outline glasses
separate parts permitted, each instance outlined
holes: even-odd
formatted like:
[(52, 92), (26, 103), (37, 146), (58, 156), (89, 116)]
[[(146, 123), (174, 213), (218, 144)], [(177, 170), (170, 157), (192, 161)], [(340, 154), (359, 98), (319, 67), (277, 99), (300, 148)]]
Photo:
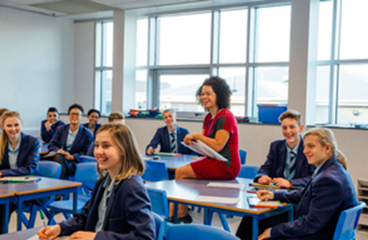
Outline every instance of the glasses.
[(73, 116), (81, 116), (81, 114), (77, 113), (71, 113), (68, 115)]

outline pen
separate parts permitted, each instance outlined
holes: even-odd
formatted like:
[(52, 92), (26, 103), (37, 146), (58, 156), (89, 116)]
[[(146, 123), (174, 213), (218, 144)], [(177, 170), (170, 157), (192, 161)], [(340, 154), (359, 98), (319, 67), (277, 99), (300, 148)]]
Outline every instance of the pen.
[[(272, 188), (277, 184), (277, 181), (275, 181), (270, 187), (268, 190), (268, 192), (271, 192)], [(268, 201), (268, 199), (265, 200)]]
[(39, 210), (41, 218), (42, 219), (45, 230), (46, 232), (47, 226), (44, 215), (42, 210), (41, 209)]

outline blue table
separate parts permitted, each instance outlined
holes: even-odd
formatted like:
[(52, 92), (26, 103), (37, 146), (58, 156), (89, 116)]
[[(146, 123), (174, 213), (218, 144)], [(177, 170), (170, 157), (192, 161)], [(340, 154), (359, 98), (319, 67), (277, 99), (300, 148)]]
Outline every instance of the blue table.
[(4, 191), (0, 190), (0, 203), (1, 205), (4, 204), (4, 215), (2, 216), (3, 218), (4, 226), (3, 233), (7, 233), (8, 231), (9, 213), (9, 205), (10, 197), (11, 197), (15, 194), (13, 193), (8, 191)]
[(180, 167), (190, 163), (199, 157), (197, 155), (193, 155), (181, 154), (181, 155), (176, 157), (158, 156), (146, 155), (144, 159), (147, 160), (155, 160), (152, 158), (156, 157), (160, 157), (159, 158), (158, 160), (155, 161), (161, 162), (165, 162), (168, 169), (171, 170), (175, 170)]
[(40, 181), (33, 183), (20, 184), (18, 183), (7, 183), (9, 184), (0, 183), (0, 190), (3, 190), (14, 193), (13, 197), (16, 203), (17, 207), (17, 229), (18, 231), (22, 230), (22, 216), (23, 210), (22, 206), (24, 201), (52, 196), (53, 195), (62, 195), (66, 194), (73, 193), (73, 213), (77, 212), (77, 201), (78, 187), (81, 186), (81, 183), (77, 182), (41, 177)]
[[(225, 181), (217, 180), (180, 179), (176, 180), (164, 181), (146, 184), (147, 189), (148, 188), (158, 189), (166, 191), (168, 200), (175, 204), (174, 215), (175, 220), (177, 217), (177, 204), (191, 205), (205, 208), (204, 224), (209, 225), (211, 224), (212, 212), (215, 211), (236, 216), (248, 216), (253, 218), (253, 239), (256, 240), (258, 236), (258, 222), (263, 219), (280, 214), (284, 212), (288, 212), (289, 220), (292, 221), (293, 217), (293, 206), (290, 204), (284, 204), (284, 207), (275, 209), (267, 208), (254, 208), (249, 206), (247, 199), (250, 194), (245, 191), (250, 188), (249, 185), (253, 179), (237, 178), (238, 179)], [(196, 201), (196, 198), (201, 195), (203, 196), (224, 197), (238, 198), (241, 200), (235, 204), (212, 203)], [(235, 188), (229, 188), (207, 187), (208, 182), (214, 182), (237, 183), (246, 185), (243, 189)], [(223, 217), (222, 221), (226, 221)]]

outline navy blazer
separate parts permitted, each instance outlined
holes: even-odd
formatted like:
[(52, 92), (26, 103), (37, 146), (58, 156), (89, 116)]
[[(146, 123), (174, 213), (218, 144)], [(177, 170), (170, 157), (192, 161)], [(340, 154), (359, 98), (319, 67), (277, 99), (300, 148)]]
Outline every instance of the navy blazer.
[[(277, 140), (271, 143), (269, 152), (267, 156), (267, 160), (265, 162), (260, 168), (253, 182), (258, 182), (259, 178), (265, 175), (269, 176), (271, 178), (275, 178), (280, 177), (285, 178), (284, 173), (287, 152), (286, 141), (285, 139), (281, 140)], [(296, 158), (296, 162), (295, 175), (293, 179), (289, 180), (294, 186), (305, 186), (309, 181), (313, 173), (316, 169), (314, 165), (309, 165), (306, 157), (303, 152), (304, 150), (303, 140), (300, 136), (300, 141)]]
[[(79, 162), (79, 156), (84, 155), (86, 155), (88, 149), (93, 140), (93, 136), (92, 132), (91, 132), (82, 125), (80, 124), (78, 132), (69, 152), (71, 154), (75, 157), (75, 161)], [(48, 147), (49, 150), (52, 151), (56, 152), (61, 148), (65, 150), (65, 149), (67, 142), (67, 138), (69, 131), (70, 124), (67, 124), (67, 125), (59, 127), (56, 131)]]
[(38, 169), (39, 154), (40, 144), (40, 140), (32, 136), (21, 133), (20, 145), (17, 159), (17, 163), (18, 169), (10, 169), (8, 151), (8, 143), (6, 145), (3, 158), (0, 165), (0, 170), (3, 176), (10, 176), (33, 175), (40, 175)]
[[(98, 123), (97, 122), (93, 132), (93, 136), (95, 137), (96, 133), (98, 130), (102, 125)], [(82, 125), (89, 130), (89, 123), (85, 123), (85, 124)]]
[(88, 149), (88, 150), (86, 154), (88, 156), (95, 157), (94, 154), (95, 142), (92, 142), (92, 143)]
[(41, 137), (43, 141), (47, 143), (50, 142), (56, 130), (59, 126), (63, 126), (66, 124), (63, 121), (59, 120), (53, 125), (52, 125), (50, 130), (48, 132), (44, 125), (47, 120), (43, 120), (41, 123)]
[[(159, 128), (158, 128), (153, 138), (149, 144), (146, 148), (146, 152), (144, 153), (147, 153), (148, 148), (151, 147), (155, 149), (157, 148), (158, 144), (160, 144), (160, 151), (163, 152), (171, 152), (171, 148), (170, 137), (169, 135), (167, 126)], [(178, 148), (178, 152), (184, 154), (191, 154), (192, 152), (191, 150), (186, 147), (182, 144), (181, 143), (189, 132), (187, 129), (177, 126), (177, 134)]]
[(280, 224), (272, 227), (271, 232), (272, 238), (286, 238), (297, 239), (303, 237), (303, 239), (320, 240), (333, 239), (334, 232), (341, 212), (358, 204), (358, 201), (354, 185), (348, 172), (343, 167), (341, 163), (333, 156), (323, 164), (316, 175), (303, 190), (297, 190), (290, 192), (275, 192), (274, 199), (289, 202), (295, 204), (296, 214), (301, 217), (294, 221)]
[[(121, 181), (119, 184), (115, 185), (108, 200), (105, 217), (103, 224), (102, 231), (98, 232), (95, 238), (97, 240), (104, 240), (108, 239), (115, 240), (134, 240), (138, 239), (151, 240), (155, 239), (155, 224), (154, 219), (151, 213), (151, 205), (150, 200), (142, 179), (139, 175), (133, 175), (132, 177)], [(95, 232), (95, 227), (98, 220), (98, 208), (105, 189), (103, 186), (106, 176), (97, 181), (93, 191), (91, 199), (84, 206), (81, 213), (76, 213), (73, 218), (60, 223), (61, 229), (61, 235), (69, 235), (79, 230)]]

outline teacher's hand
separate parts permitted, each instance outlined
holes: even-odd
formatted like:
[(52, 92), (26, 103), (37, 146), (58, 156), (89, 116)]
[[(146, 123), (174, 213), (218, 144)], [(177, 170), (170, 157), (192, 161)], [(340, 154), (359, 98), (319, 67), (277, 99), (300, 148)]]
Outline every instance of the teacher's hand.
[(187, 145), (193, 145), (193, 142), (197, 140), (197, 137), (195, 137), (199, 134), (197, 133), (190, 133), (192, 134), (187, 134), (184, 139), (183, 142)]

